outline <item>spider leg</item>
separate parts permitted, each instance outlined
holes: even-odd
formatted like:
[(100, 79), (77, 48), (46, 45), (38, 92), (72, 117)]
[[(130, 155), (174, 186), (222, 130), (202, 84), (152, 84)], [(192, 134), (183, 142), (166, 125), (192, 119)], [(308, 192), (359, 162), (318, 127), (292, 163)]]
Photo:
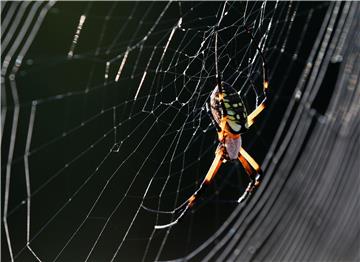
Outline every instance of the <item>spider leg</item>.
[(250, 113), (247, 118), (247, 124), (248, 128), (254, 123), (256, 119), (259, 115), (266, 107), (266, 97), (265, 97), (261, 104), (257, 107), (256, 106), (255, 110)]
[(241, 197), (238, 200), (239, 203), (243, 202), (251, 193), (253, 186), (254, 188), (255, 182), (255, 176), (254, 171), (249, 164), (245, 158), (244, 158), (240, 153), (238, 158), (244, 168), (250, 179), (250, 181), (245, 191)]
[(223, 152), (221, 148), (222, 147), (218, 147), (215, 157), (204, 179), (197, 190), (181, 205), (173, 211), (168, 211), (170, 212), (164, 211), (166, 212), (162, 211), (159, 212), (166, 213), (176, 213), (178, 209), (180, 213), (175, 220), (170, 223), (162, 225), (157, 225), (156, 224), (155, 229), (162, 229), (170, 227), (174, 225), (179, 222), (179, 221), (190, 209), (209, 185), (216, 174), (221, 165), (223, 161)]
[(242, 196), (239, 198), (238, 203), (242, 202), (247, 199), (248, 196), (255, 191), (258, 186), (259, 186), (263, 176), (263, 173), (258, 163), (241, 147), (238, 159), (239, 159), (250, 179), (251, 180)]
[(246, 31), (250, 36), (252, 40), (252, 41), (256, 43), (256, 48), (258, 51), (263, 62), (262, 64), (263, 68), (263, 88), (264, 98), (260, 105), (257, 106), (253, 112), (248, 115), (247, 120), (248, 127), (250, 127), (255, 121), (257, 116), (266, 108), (266, 104), (267, 100), (269, 83), (268, 76), (268, 69), (267, 62), (263, 53), (260, 48), (258, 43), (255, 39), (250, 30), (247, 26), (244, 26)]
[(211, 112), (211, 111), (209, 103), (208, 101), (206, 104), (207, 111), (211, 118), (212, 122), (216, 128), (217, 131), (219, 135), (219, 140), (222, 141), (223, 137), (223, 131), (225, 127), (226, 123), (226, 112), (224, 104), (224, 98), (222, 80), (221, 73), (219, 72), (218, 63), (218, 32), (216, 28), (215, 35), (215, 65), (216, 75), (217, 85), (219, 93), (219, 100), (221, 109), (220, 112), (220, 116), (221, 122), (219, 123), (216, 122)]
[(218, 62), (218, 32), (216, 28), (215, 35), (215, 63), (216, 75), (217, 83), (220, 94), (224, 93), (223, 92), (222, 87), (222, 83), (221, 74), (219, 73)]

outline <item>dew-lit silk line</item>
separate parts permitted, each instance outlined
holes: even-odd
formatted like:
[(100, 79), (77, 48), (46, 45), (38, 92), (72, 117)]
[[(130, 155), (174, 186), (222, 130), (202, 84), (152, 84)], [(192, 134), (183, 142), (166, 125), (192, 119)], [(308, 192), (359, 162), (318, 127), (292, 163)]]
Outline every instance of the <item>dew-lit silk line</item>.
[(73, 39), (72, 44), (68, 53), (68, 58), (72, 58), (73, 57), (75, 48), (78, 42), (79, 37), (84, 23), (86, 19), (86, 15), (81, 15), (79, 20), (79, 24), (78, 24), (76, 32)]
[(121, 74), (124, 67), (129, 53), (129, 49), (127, 49), (127, 51), (125, 53), (121, 63), (115, 79), (115, 80), (117, 83), (119, 79)]

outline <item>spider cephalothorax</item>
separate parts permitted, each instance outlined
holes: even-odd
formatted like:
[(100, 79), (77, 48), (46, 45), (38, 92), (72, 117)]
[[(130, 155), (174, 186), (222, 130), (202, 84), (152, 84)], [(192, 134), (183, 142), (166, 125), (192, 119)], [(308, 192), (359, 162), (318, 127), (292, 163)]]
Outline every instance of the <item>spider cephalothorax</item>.
[[(260, 167), (257, 163), (245, 150), (242, 146), (241, 133), (246, 132), (255, 121), (260, 113), (265, 109), (267, 97), (268, 88), (267, 65), (263, 54), (259, 46), (256, 47), (263, 61), (263, 89), (264, 99), (249, 115), (241, 97), (232, 86), (222, 81), (219, 73), (217, 51), (218, 34), (216, 30), (215, 35), (215, 63), (217, 84), (210, 96), (210, 98), (206, 105), (207, 111), (218, 133), (218, 138), (219, 144), (215, 152), (215, 157), (209, 169), (207, 174), (197, 190), (181, 205), (172, 211), (158, 211), (147, 209), (151, 211), (174, 214), (179, 212), (179, 214), (173, 222), (163, 225), (158, 225), (154, 227), (158, 229), (169, 227), (177, 223), (194, 204), (197, 201), (204, 190), (211, 182), (222, 164), (228, 160), (237, 160), (241, 163), (250, 179), (248, 186), (237, 202), (243, 202), (259, 185), (262, 179), (262, 172)], [(244, 27), (254, 42), (255, 40), (249, 29)]]

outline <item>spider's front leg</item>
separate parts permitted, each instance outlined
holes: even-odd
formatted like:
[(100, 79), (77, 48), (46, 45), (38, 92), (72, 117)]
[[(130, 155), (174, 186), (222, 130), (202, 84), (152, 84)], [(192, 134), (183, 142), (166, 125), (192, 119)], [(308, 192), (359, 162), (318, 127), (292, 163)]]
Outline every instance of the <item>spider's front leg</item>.
[(263, 74), (263, 91), (264, 97), (260, 105), (257, 106), (254, 111), (249, 114), (247, 118), (247, 126), (248, 128), (254, 123), (256, 119), (260, 114), (266, 107), (267, 105), (267, 101), (269, 90), (269, 86), (268, 69), (267, 62), (263, 53), (259, 45), (252, 34), (250, 29), (246, 26), (245, 25), (245, 29), (255, 43), (257, 43), (256, 48), (258, 51), (262, 60)]
[(260, 184), (262, 180), (263, 176), (263, 173), (258, 163), (241, 147), (240, 150), (238, 159), (239, 159), (250, 179), (251, 180), (242, 196), (239, 198), (238, 202), (240, 203), (246, 200), (257, 188)]

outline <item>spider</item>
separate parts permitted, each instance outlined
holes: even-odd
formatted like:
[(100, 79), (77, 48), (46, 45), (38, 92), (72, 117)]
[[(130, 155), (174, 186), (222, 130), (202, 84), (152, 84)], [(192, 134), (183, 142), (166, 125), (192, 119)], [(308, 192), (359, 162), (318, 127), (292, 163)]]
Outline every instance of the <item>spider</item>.
[[(256, 189), (260, 184), (263, 174), (259, 165), (245, 150), (242, 146), (241, 134), (245, 132), (249, 129), (266, 106), (269, 82), (268, 80), (267, 65), (265, 58), (258, 44), (256, 46), (262, 60), (263, 76), (263, 101), (248, 115), (246, 109), (241, 97), (231, 85), (223, 82), (219, 73), (218, 64), (217, 44), (218, 40), (218, 33), (216, 29), (215, 34), (215, 64), (217, 84), (210, 96), (209, 100), (206, 104), (207, 111), (217, 131), (219, 144), (215, 152), (215, 157), (204, 179), (197, 190), (181, 205), (172, 211), (163, 211), (153, 210), (146, 208), (147, 210), (159, 213), (163, 213), (174, 214), (179, 212), (179, 214), (173, 222), (162, 225), (156, 225), (154, 229), (161, 229), (170, 227), (176, 224), (196, 202), (204, 191), (204, 189), (210, 185), (221, 165), (227, 161), (236, 160), (240, 161), (250, 179), (250, 181), (245, 191), (238, 200), (239, 203), (245, 201)], [(244, 26), (246, 31), (250, 36), (252, 41), (256, 43), (255, 39), (248, 27)]]

